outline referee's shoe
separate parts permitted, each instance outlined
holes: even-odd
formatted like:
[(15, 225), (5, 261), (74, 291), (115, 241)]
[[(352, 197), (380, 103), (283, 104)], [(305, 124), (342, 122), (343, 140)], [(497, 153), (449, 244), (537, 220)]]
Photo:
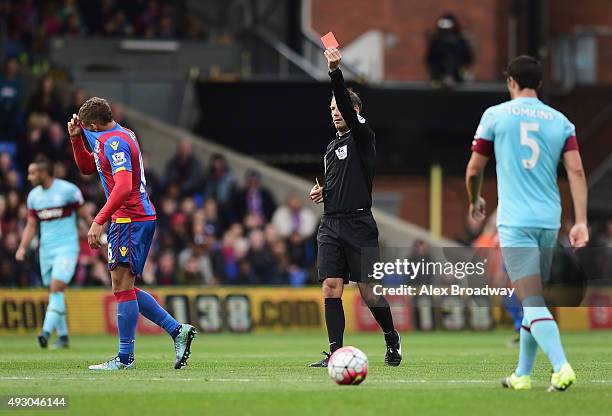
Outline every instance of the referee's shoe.
[(324, 351), (322, 353), (325, 357), (319, 361), (309, 364), (309, 367), (328, 367), (329, 360), (332, 354)]
[(401, 339), (399, 334), (396, 330), (394, 333), (389, 334), (385, 334), (387, 346), (385, 357), (385, 365), (395, 367), (400, 365), (402, 359), (401, 348)]

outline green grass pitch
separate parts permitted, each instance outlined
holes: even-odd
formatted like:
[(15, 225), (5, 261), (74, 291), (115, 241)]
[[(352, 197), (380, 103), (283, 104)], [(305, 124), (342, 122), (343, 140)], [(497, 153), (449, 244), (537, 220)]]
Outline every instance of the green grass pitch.
[[(106, 415), (126, 414), (146, 416), (159, 414), (176, 415), (386, 415), (390, 414), (422, 416), (435, 415), (547, 415), (612, 415), (612, 332), (571, 332), (563, 334), (566, 351), (577, 373), (578, 383), (564, 393), (546, 393), (550, 370), (543, 353), (538, 354), (533, 390), (520, 392), (501, 389), (499, 380), (514, 369), (518, 350), (504, 346), (510, 335), (506, 330), (488, 333), (405, 333), (403, 339), (404, 363), (398, 368), (388, 368), (383, 365), (384, 348), (382, 336), (377, 334), (347, 334), (345, 344), (359, 347), (368, 355), (370, 367), (367, 380), (361, 386), (338, 386), (328, 379), (326, 370), (306, 368), (306, 364), (318, 358), (327, 337), (322, 333), (291, 333), (228, 335), (199, 335), (194, 342), (189, 366), (182, 370), (173, 370), (174, 350), (168, 336), (139, 336), (136, 341), (137, 370), (128, 372), (96, 373), (87, 370), (87, 365), (110, 358), (116, 350), (118, 340), (110, 336), (72, 337), (70, 350), (40, 350), (33, 337), (0, 337), (0, 395), (21, 395), (48, 394), (69, 396), (69, 414)], [(1, 411), (0, 414), (41, 414), (49, 411)], [(62, 414), (66, 412), (54, 410), (52, 414)]]

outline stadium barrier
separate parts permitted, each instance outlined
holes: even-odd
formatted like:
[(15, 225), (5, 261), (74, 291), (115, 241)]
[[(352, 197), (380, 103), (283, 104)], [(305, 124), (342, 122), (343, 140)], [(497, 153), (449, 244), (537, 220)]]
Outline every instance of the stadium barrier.
[[(324, 330), (324, 305), (319, 288), (289, 288), (215, 287), (211, 288), (193, 287), (152, 287), (146, 289), (153, 295), (180, 321), (190, 322), (206, 333), (227, 332)], [(431, 299), (425, 297), (415, 298), (397, 296), (388, 298), (393, 307), (394, 320), (399, 331), (424, 330), (488, 330), (498, 327), (510, 327), (511, 322), (502, 308), (496, 306), (486, 307), (474, 307), (470, 301), (457, 297), (448, 297), (441, 307), (432, 307)], [(66, 294), (69, 327), (72, 334), (113, 334), (117, 332), (115, 298), (108, 289), (70, 289)], [(44, 289), (0, 289), (0, 335), (32, 333), (40, 329), (44, 317), (48, 294)], [(554, 312), (558, 319), (561, 329), (580, 330), (597, 329), (612, 329), (612, 308), (607, 306), (586, 308), (556, 308)], [(363, 303), (355, 287), (347, 287), (344, 296), (344, 307), (346, 315), (346, 327), (348, 331), (379, 331), (378, 327), (367, 307)], [(138, 323), (138, 331), (142, 334), (160, 334), (162, 330), (142, 316)], [(603, 291), (596, 296), (612, 297), (612, 290)]]

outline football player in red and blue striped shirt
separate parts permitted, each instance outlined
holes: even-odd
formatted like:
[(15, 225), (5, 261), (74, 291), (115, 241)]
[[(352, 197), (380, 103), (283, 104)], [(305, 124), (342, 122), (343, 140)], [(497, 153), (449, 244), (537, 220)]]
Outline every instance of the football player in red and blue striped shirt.
[[(90, 370), (117, 370), (134, 368), (134, 343), (136, 326), (139, 312), (166, 330), (174, 338), (176, 354), (175, 368), (178, 369), (185, 365), (190, 353), (190, 344), (196, 333), (194, 326), (179, 323), (159, 305), (151, 295), (134, 287), (135, 277), (141, 275), (152, 241), (155, 229), (156, 213), (147, 193), (142, 158), (136, 135), (113, 120), (111, 108), (107, 101), (94, 96), (84, 103), (68, 124), (68, 128), (76, 162), (82, 174), (89, 175), (97, 171), (102, 182), (107, 201), (95, 218), (88, 233), (88, 244), (95, 249), (101, 246), (102, 227), (111, 218), (108, 234), (108, 264), (111, 275), (113, 292), (117, 300), (117, 312), (120, 343), (117, 356), (102, 364), (89, 366)], [(83, 133), (92, 151), (87, 150), (84, 143)]]

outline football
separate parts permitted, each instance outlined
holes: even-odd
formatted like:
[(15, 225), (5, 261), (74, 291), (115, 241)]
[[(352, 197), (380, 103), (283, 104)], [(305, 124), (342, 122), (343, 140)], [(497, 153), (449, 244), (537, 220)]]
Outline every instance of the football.
[(340, 385), (358, 385), (364, 381), (368, 372), (368, 358), (360, 349), (350, 346), (339, 349), (333, 353), (328, 362), (328, 373), (330, 378)]

